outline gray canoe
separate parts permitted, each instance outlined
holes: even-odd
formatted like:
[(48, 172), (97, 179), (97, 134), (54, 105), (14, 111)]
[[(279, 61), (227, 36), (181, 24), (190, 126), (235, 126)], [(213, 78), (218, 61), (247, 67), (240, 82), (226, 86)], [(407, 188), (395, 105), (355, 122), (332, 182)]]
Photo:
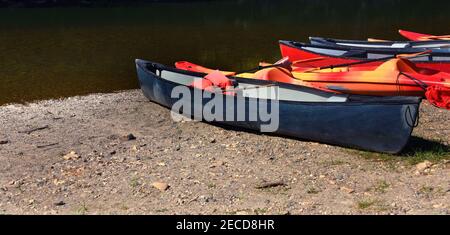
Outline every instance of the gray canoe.
[[(212, 98), (223, 98), (223, 109), (217, 111), (225, 117), (232, 112), (234, 119), (210, 120), (207, 121), (260, 132), (269, 121), (259, 116), (255, 119), (253, 114), (258, 113), (261, 107), (268, 107), (275, 102), (278, 106), (278, 128), (269, 134), (284, 136), (323, 143), (379, 152), (394, 153), (400, 152), (408, 142), (417, 118), (421, 97), (380, 97), (336, 94), (302, 86), (276, 82), (233, 77), (238, 92), (234, 95), (225, 95), (220, 92), (211, 93), (194, 88), (189, 85), (194, 81), (203, 78), (204, 74), (181, 70), (152, 62), (137, 59), (136, 64), (138, 77), (143, 94), (151, 101), (169, 108), (173, 107), (181, 98), (186, 98), (191, 105), (189, 109), (181, 109), (177, 112), (190, 117), (205, 120), (201, 114), (201, 110), (205, 108)], [(184, 97), (179, 96), (174, 98), (172, 93), (176, 87), (184, 87), (190, 91), (191, 95)], [(262, 95), (267, 93), (267, 89), (276, 89), (278, 96), (274, 98)], [(194, 96), (195, 92), (209, 93), (209, 95), (197, 100)], [(236, 112), (245, 113), (245, 119), (236, 120)], [(243, 110), (238, 110), (237, 102), (246, 101)]]

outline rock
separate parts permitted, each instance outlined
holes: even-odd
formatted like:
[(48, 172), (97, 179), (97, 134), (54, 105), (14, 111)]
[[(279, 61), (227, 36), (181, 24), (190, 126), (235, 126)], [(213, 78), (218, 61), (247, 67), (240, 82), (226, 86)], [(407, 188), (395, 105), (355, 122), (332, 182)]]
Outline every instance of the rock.
[(53, 184), (57, 186), (60, 185), (64, 184), (66, 182), (63, 180), (54, 179), (53, 182)]
[(138, 149), (136, 145), (133, 145), (132, 148), (133, 151), (137, 151)]
[(117, 152), (114, 150), (110, 152), (110, 155), (115, 155)]
[(75, 151), (71, 151), (71, 152), (63, 156), (63, 159), (68, 160), (75, 160), (80, 158), (81, 157), (77, 154), (76, 153)]
[(213, 168), (219, 167), (225, 165), (225, 162), (224, 162), (220, 160), (219, 160), (215, 162), (208, 167)]
[(35, 200), (34, 199), (30, 199), (29, 201), (28, 199), (28, 204), (30, 205), (34, 204)]
[(132, 134), (131, 133), (127, 135), (122, 137), (123, 140), (127, 141), (136, 140), (136, 137)]
[(161, 191), (167, 191), (165, 190), (169, 189), (170, 186), (166, 183), (162, 182), (155, 182), (151, 184), (153, 185), (152, 186), (157, 189)]
[(345, 192), (349, 194), (353, 193), (355, 190), (354, 189), (343, 186), (344, 187), (340, 187), (340, 190)]
[(202, 205), (204, 205), (208, 203), (209, 202), (214, 201), (214, 198), (211, 196), (204, 195), (200, 195), (197, 199), (198, 202)]
[(255, 186), (256, 189), (261, 189), (277, 187), (282, 186), (287, 186), (287, 184), (285, 182), (281, 181), (275, 181), (271, 182), (262, 182), (262, 183)]
[(429, 161), (427, 160), (423, 162), (417, 164), (416, 167), (417, 171), (422, 172), (431, 167), (432, 165), (433, 164)]
[(62, 206), (66, 204), (65, 202), (61, 200), (62, 201), (55, 202), (54, 205), (57, 206)]
[(9, 142), (9, 140), (0, 140), (0, 145), (8, 144)]

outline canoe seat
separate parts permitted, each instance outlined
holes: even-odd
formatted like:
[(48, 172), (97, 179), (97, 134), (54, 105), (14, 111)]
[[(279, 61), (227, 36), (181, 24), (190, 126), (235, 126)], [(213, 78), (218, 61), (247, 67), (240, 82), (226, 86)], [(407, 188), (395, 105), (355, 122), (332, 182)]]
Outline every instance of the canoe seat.
[(286, 69), (285, 68), (275, 67), (276, 68), (271, 68), (263, 69), (259, 71), (254, 74), (254, 78), (263, 80), (279, 82), (290, 83), (294, 80), (292, 73)]
[(388, 61), (385, 62), (378, 67), (377, 66), (376, 71), (399, 71), (409, 73), (416, 73), (426, 75), (433, 75), (437, 73), (439, 73), (439, 71), (431, 69), (417, 67), (416, 65), (408, 60), (400, 58), (396, 58), (398, 59), (392, 59)]

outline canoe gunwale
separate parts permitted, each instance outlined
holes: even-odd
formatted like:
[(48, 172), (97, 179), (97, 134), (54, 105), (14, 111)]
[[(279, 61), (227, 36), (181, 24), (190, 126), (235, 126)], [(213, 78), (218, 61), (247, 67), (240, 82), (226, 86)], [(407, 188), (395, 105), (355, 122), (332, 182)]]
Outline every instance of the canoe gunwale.
[[(320, 43), (327, 43), (325, 44), (332, 46), (330, 45), (342, 46), (347, 47), (347, 45), (339, 45), (338, 43), (361, 44), (375, 45), (379, 45), (388, 46), (394, 44), (407, 44), (407, 46), (403, 48), (380, 48), (383, 49), (424, 49), (428, 47), (425, 47), (415, 48), (416, 46), (420, 46), (438, 44), (438, 45), (442, 44), (446, 44), (450, 45), (450, 40), (428, 41), (390, 41), (374, 42), (359, 40), (353, 40), (339, 39), (319, 37), (310, 37), (310, 41), (316, 41)], [(378, 49), (375, 47), (367, 47), (369, 48), (373, 48)], [(361, 48), (367, 48), (362, 46), (361, 46)], [(434, 48), (438, 49), (440, 48), (436, 47)], [(430, 49), (433, 48), (432, 46)]]

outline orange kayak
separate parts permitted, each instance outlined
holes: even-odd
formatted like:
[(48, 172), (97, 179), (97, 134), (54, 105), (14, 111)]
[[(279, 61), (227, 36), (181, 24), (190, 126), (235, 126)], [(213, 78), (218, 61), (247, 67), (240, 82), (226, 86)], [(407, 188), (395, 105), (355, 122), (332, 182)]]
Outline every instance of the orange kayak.
[[(409, 61), (401, 58), (388, 60), (376, 68), (369, 67), (365, 70), (358, 69), (354, 70), (350, 67), (342, 67), (330, 69), (312, 69), (300, 71), (296, 71), (295, 66), (288, 68), (275, 67), (262, 69), (254, 73), (245, 73), (239, 74), (229, 71), (222, 71), (226, 76), (233, 75), (241, 77), (274, 81), (279, 82), (295, 84), (312, 87), (324, 90), (330, 90), (339, 93), (364, 95), (387, 96), (417, 96), (426, 97), (427, 90), (433, 90), (433, 94), (429, 94), (434, 100), (439, 99), (439, 106), (445, 108), (450, 108), (450, 100), (445, 101), (450, 97), (450, 74), (435, 70), (419, 68)], [(214, 70), (185, 61), (176, 62), (175, 66), (180, 69), (208, 74), (217, 70)], [(440, 89), (428, 89), (431, 87)]]

